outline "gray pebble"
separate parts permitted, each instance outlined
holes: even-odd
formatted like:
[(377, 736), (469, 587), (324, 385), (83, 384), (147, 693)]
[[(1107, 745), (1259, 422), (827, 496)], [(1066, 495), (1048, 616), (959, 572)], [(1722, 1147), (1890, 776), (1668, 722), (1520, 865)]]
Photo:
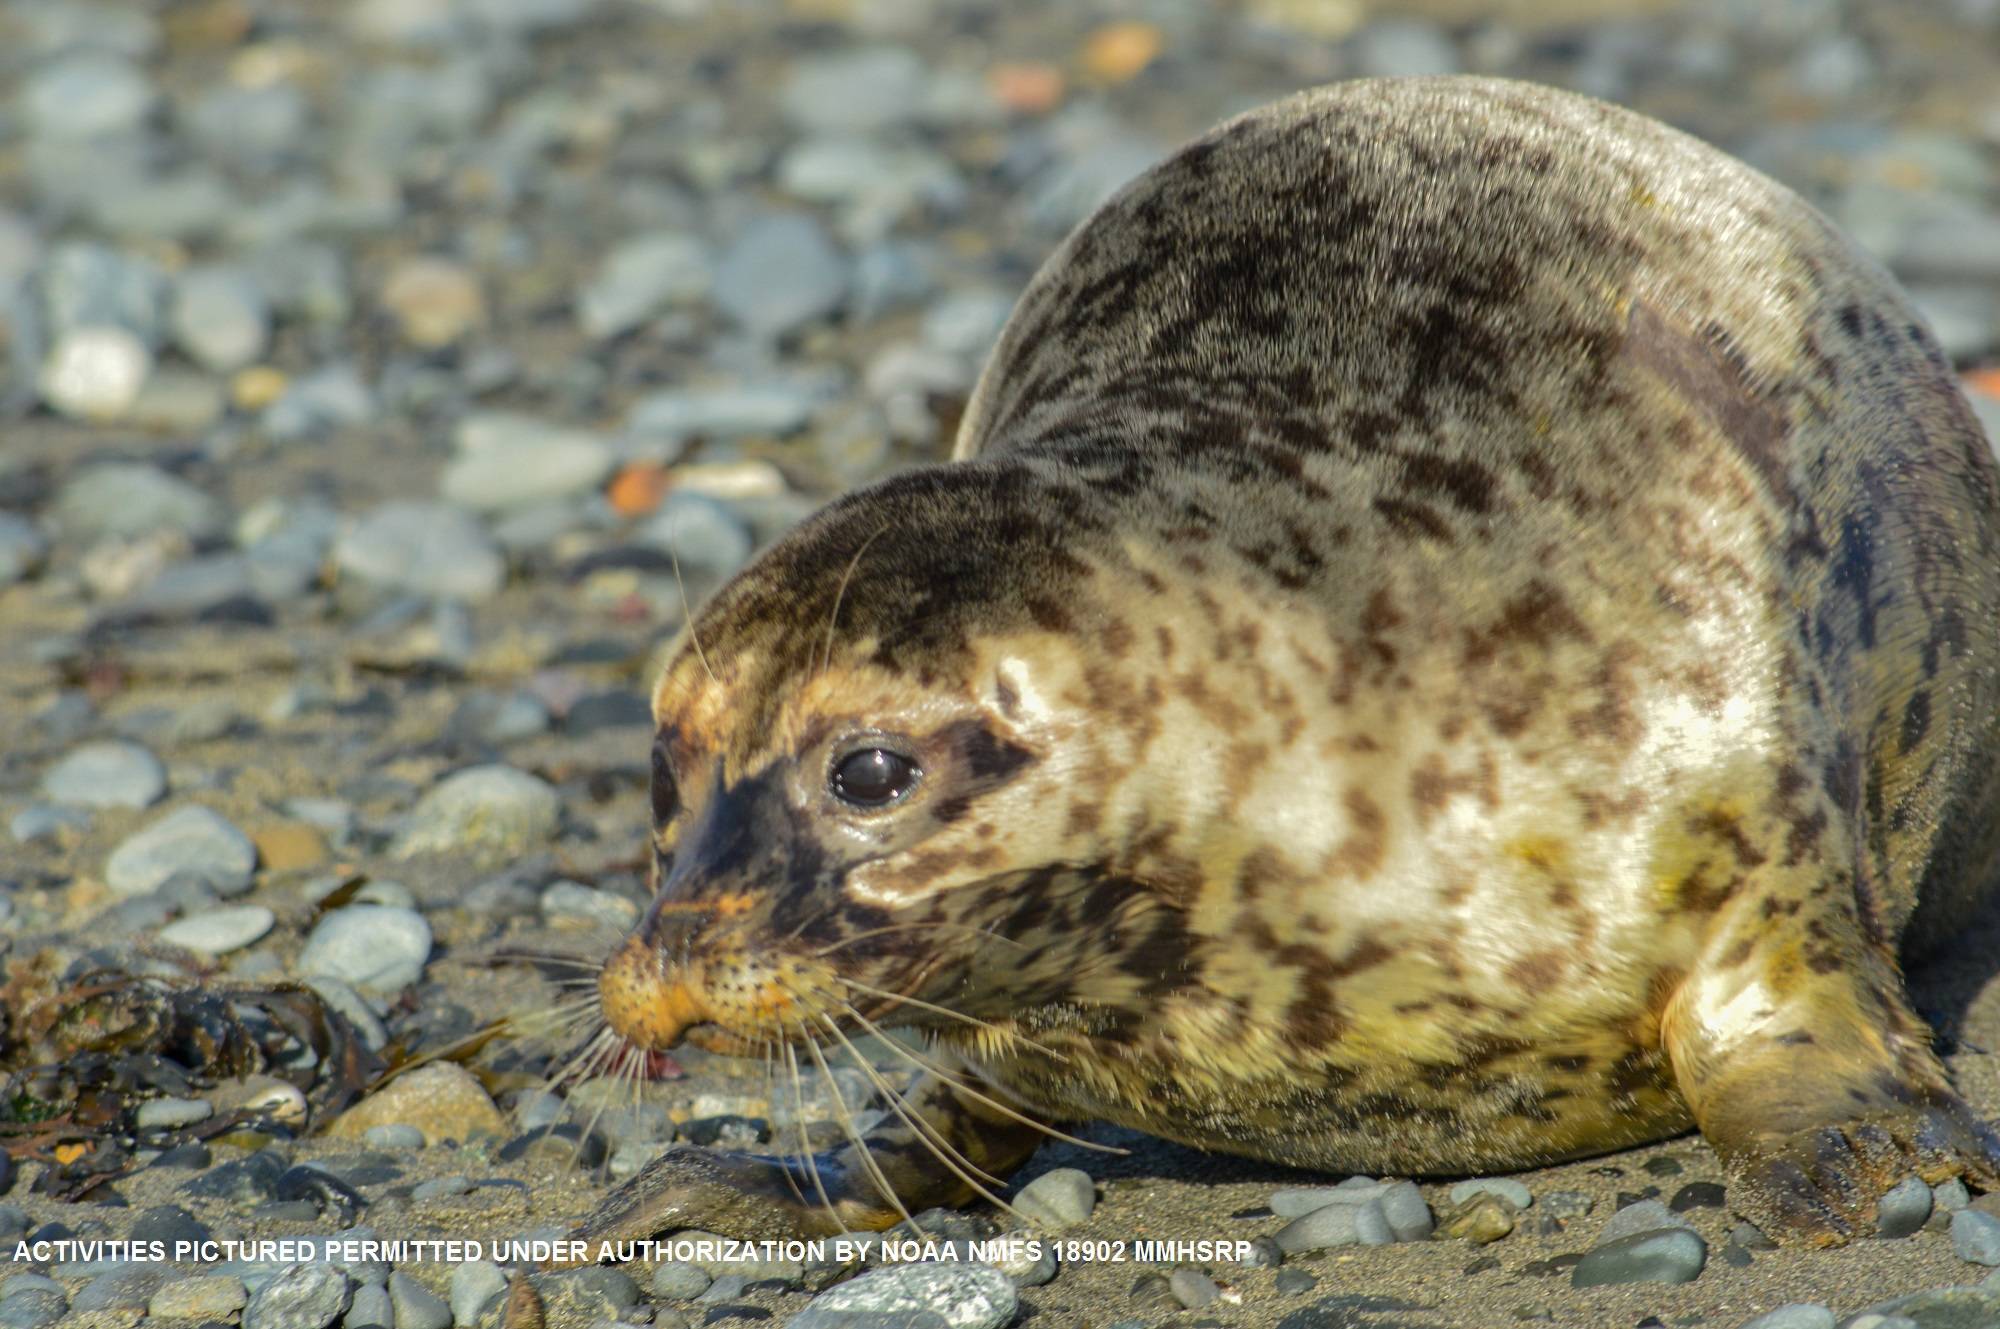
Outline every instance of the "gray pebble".
[(1951, 1221), (1951, 1237), (1955, 1251), (1960, 1259), (1985, 1266), (2000, 1266), (2000, 1218), (1976, 1209), (1967, 1208), (1956, 1211)]
[(345, 907), (324, 915), (313, 928), (295, 966), (299, 975), (330, 977), (362, 990), (397, 992), (417, 982), (433, 946), (432, 928), (420, 913), (408, 908), (364, 904)]
[(47, 837), (54, 837), (66, 830), (80, 833), (87, 830), (91, 824), (91, 815), (84, 810), (45, 804), (32, 804), (18, 811), (10, 820), (10, 833), (15, 840), (23, 843)]
[(162, 1097), (148, 1100), (140, 1105), (135, 1114), (135, 1123), (140, 1130), (173, 1129), (205, 1121), (214, 1114), (213, 1106), (207, 1099)]
[(334, 558), (343, 573), (387, 589), (415, 595), (481, 601), (496, 595), (505, 583), (506, 564), (499, 550), (473, 517), (454, 505), (396, 500), (377, 506), (335, 545)]
[(1931, 1216), (1934, 1200), (1931, 1189), (1920, 1177), (1913, 1175), (1904, 1179), (1882, 1196), (1878, 1203), (1877, 1226), (1879, 1236), (1892, 1239), (1906, 1237), (1922, 1229)]
[(60, 1286), (50, 1281), (48, 1286), (21, 1287), (19, 1291), (13, 1290), (23, 1276), (18, 1276), (8, 1282), (9, 1294), (0, 1300), (0, 1329), (46, 1329), (62, 1321), (67, 1309), (67, 1298)]
[(386, 1289), (380, 1286), (366, 1285), (355, 1289), (350, 1305), (341, 1322), (341, 1329), (398, 1329), (392, 1301)]
[(37, 525), (27, 518), (8, 512), (0, 512), (0, 589), (31, 575), (41, 568), (48, 552), (48, 543)]
[(186, 917), (160, 930), (159, 940), (166, 944), (205, 955), (223, 955), (254, 943), (269, 933), (275, 924), (275, 914), (262, 905), (245, 905), (208, 910)]
[(146, 1307), (149, 1317), (159, 1319), (182, 1319), (200, 1321), (229, 1321), (247, 1304), (248, 1295), (244, 1282), (233, 1275), (208, 1273), (178, 1279), (165, 1284), (153, 1294)]
[(698, 302), (709, 292), (711, 258), (699, 238), (677, 231), (661, 231), (634, 237), (614, 247), (588, 284), (579, 292), (577, 303), (578, 320), (586, 335), (600, 340), (628, 332), (666, 309)]
[(472, 1180), (465, 1176), (456, 1174), (424, 1181), (411, 1190), (411, 1199), (419, 1202), (435, 1199), (456, 1197), (471, 1193), (475, 1188)]
[(484, 1260), (462, 1262), (453, 1270), (449, 1284), (449, 1302), (454, 1325), (463, 1327), (472, 1326), (477, 1322), (480, 1311), (490, 1302), (503, 1295), (507, 1287), (506, 1277), (495, 1263)]
[(410, 1149), (421, 1148), (425, 1143), (425, 1136), (419, 1128), (403, 1123), (385, 1123), (368, 1128), (363, 1134), (364, 1142), (375, 1148), (386, 1149)]
[(624, 421), (626, 433), (639, 441), (656, 440), (670, 445), (674, 456), (691, 439), (728, 440), (744, 437), (785, 437), (806, 428), (816, 407), (827, 398), (827, 382), (801, 377), (767, 379), (722, 387), (698, 387), (663, 390), (638, 399)]
[(1454, 1204), (1462, 1204), (1477, 1194), (1491, 1194), (1513, 1205), (1516, 1210), (1525, 1210), (1533, 1205), (1534, 1197), (1526, 1185), (1510, 1178), (1474, 1178), (1454, 1184), (1449, 1190), (1449, 1199)]
[(1792, 1303), (1762, 1314), (1742, 1325), (1740, 1329), (1834, 1329), (1836, 1317), (1830, 1309), (1815, 1303)]
[(1183, 1306), (1192, 1309), (1199, 1309), (1214, 1303), (1221, 1295), (1221, 1289), (1214, 1279), (1199, 1270), (1188, 1268), (1178, 1268), (1169, 1277), (1170, 1289)]
[(49, 327), (57, 332), (91, 326), (119, 327), (133, 333), (149, 350), (158, 343), (168, 283), (164, 271), (156, 264), (93, 241), (63, 244), (53, 251), (39, 273)]
[(127, 418), (153, 367), (152, 353), (136, 335), (120, 326), (88, 325), (64, 330), (57, 337), (42, 368), (39, 383), (41, 399), (58, 414), (85, 421), (112, 422)]
[(553, 840), (560, 824), (560, 801), (554, 788), (533, 775), (505, 765), (488, 764), (457, 771), (426, 793), (406, 819), (406, 829), (394, 848), (395, 857), (408, 858), (426, 854), (474, 855), (487, 858), (517, 855)]
[(1316, 1287), (1318, 1282), (1317, 1278), (1304, 1270), (1295, 1268), (1280, 1268), (1273, 1281), (1273, 1288), (1282, 1295), (1291, 1296), (1301, 1295)]
[(820, 1294), (791, 1323), (795, 1326), (833, 1326), (829, 1313), (864, 1311), (905, 1315), (928, 1311), (936, 1314), (952, 1329), (996, 1329), (1012, 1320), (1019, 1303), (1013, 1282), (989, 1266), (967, 1263), (901, 1265), (870, 1271)]
[(634, 541), (667, 551), (676, 560), (683, 578), (720, 582), (747, 563), (754, 549), (754, 538), (748, 526), (727, 504), (704, 495), (688, 493), (671, 495), (656, 513), (635, 532)]
[(744, 225), (716, 265), (711, 297), (719, 310), (755, 338), (774, 340), (809, 322), (826, 317), (838, 307), (849, 286), (848, 262), (815, 219), (804, 214), (773, 214), (760, 217)]
[(1398, 1180), (1386, 1186), (1379, 1197), (1379, 1204), (1398, 1242), (1426, 1241), (1434, 1230), (1434, 1216), (1420, 1189), (1410, 1180)]
[(811, 56), (796, 61), (779, 95), (779, 105), (788, 119), (801, 128), (816, 132), (839, 131), (872, 132), (915, 117), (922, 103), (928, 82), (924, 63), (916, 52), (901, 46), (875, 46)]
[(514, 413), (472, 416), (462, 423), (456, 436), (460, 454), (443, 470), (439, 490), (447, 500), (473, 511), (489, 513), (592, 491), (609, 475), (615, 461), (606, 442), (588, 431), (557, 426)]
[(1329, 1204), (1295, 1219), (1275, 1234), (1276, 1243), (1288, 1255), (1352, 1244), (1375, 1245), (1393, 1243), (1396, 1237), (1377, 1197), (1358, 1204)]
[(353, 1289), (347, 1276), (329, 1265), (317, 1262), (287, 1266), (253, 1293), (243, 1312), (243, 1329), (325, 1329), (336, 1322), (349, 1306)]
[(1072, 1168), (1060, 1168), (1046, 1173), (1025, 1185), (1010, 1201), (1016, 1211), (1039, 1227), (1051, 1231), (1060, 1231), (1087, 1221), (1094, 1209), (1096, 1194), (1094, 1180), (1085, 1172)]
[(1943, 1212), (1954, 1213), (1967, 1207), (1971, 1201), (1970, 1193), (1962, 1179), (1954, 1177), (1939, 1183), (1933, 1188), (1933, 1201), (1935, 1209)]
[(211, 1231), (185, 1209), (178, 1205), (164, 1204), (151, 1207), (141, 1212), (133, 1222), (129, 1235), (133, 1240), (156, 1240), (167, 1244), (169, 1256), (173, 1255), (173, 1244), (177, 1242), (198, 1242), (210, 1239)]
[(399, 1271), (390, 1273), (385, 1290), (393, 1306), (396, 1329), (446, 1329), (453, 1324), (453, 1311), (448, 1303), (409, 1275)]
[(71, 750), (44, 774), (41, 791), (54, 802), (71, 806), (145, 808), (160, 800), (166, 792), (167, 779), (164, 765), (150, 752), (136, 744), (116, 739), (85, 744)]
[(320, 437), (337, 431), (369, 424), (378, 409), (375, 396), (354, 366), (342, 363), (324, 366), (295, 378), (258, 420), (263, 433), (277, 442), (293, 442)]
[(60, 139), (83, 140), (129, 133), (140, 127), (155, 105), (156, 93), (143, 72), (128, 59), (108, 51), (84, 49), (39, 66), (25, 66), (34, 72), (24, 81), (19, 94), (20, 109), (28, 124), (38, 133)]
[(328, 975), (314, 975), (306, 978), (306, 983), (331, 1009), (347, 1019), (355, 1028), (363, 1044), (372, 1051), (381, 1051), (388, 1043), (388, 1033), (380, 1018), (367, 999), (346, 982)]
[(161, 1265), (132, 1263), (98, 1275), (77, 1292), (69, 1309), (76, 1314), (118, 1310), (143, 1309), (156, 1291), (173, 1277), (172, 1271)]
[(229, 373), (256, 362), (265, 352), (271, 333), (271, 311), (254, 277), (244, 269), (225, 266), (195, 267), (180, 275), (175, 285), (170, 321), (176, 344), (196, 363), (218, 373)]
[(249, 887), (254, 871), (257, 852), (248, 837), (211, 808), (189, 804), (169, 812), (119, 844), (106, 861), (105, 880), (115, 894), (128, 898), (152, 891), (177, 874), (187, 873), (205, 881), (219, 896), (232, 896)]
[(131, 463), (109, 463), (88, 467), (63, 485), (52, 508), (57, 525), (69, 536), (85, 540), (115, 537), (132, 538), (161, 531), (177, 532), (197, 541), (221, 535), (226, 523), (221, 505), (203, 491), (150, 465)]
[(1592, 1248), (1572, 1270), (1571, 1286), (1579, 1288), (1646, 1282), (1677, 1284), (1693, 1281), (1701, 1272), (1706, 1260), (1707, 1244), (1689, 1227), (1638, 1232)]
[(1607, 1219), (1597, 1238), (1600, 1245), (1642, 1233), (1672, 1229), (1688, 1229), (1691, 1225), (1680, 1215), (1675, 1213), (1665, 1204), (1657, 1200), (1642, 1200), (1618, 1210)]
[(1354, 1192), (1331, 1187), (1289, 1187), (1274, 1192), (1267, 1204), (1276, 1216), (1289, 1219), (1299, 1217), (1331, 1204), (1357, 1202)]
[(705, 1293), (713, 1281), (707, 1271), (695, 1264), (678, 1261), (665, 1261), (655, 1266), (652, 1287), (655, 1296), (681, 1300), (691, 1300)]
[(540, 912), (551, 924), (607, 928), (620, 935), (637, 921), (640, 907), (637, 902), (625, 896), (565, 880), (553, 883), (544, 890), (539, 901)]

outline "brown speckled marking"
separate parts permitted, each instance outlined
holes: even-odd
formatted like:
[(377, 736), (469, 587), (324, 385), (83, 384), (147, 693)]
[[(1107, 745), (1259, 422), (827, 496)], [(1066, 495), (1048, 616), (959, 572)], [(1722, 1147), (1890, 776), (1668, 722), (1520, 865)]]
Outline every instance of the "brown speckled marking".
[[(1524, 84), (1442, 79), (1341, 84), (1235, 119), (1127, 187), (1067, 241), (1026, 292), (965, 414), (954, 465), (907, 472), (834, 503), (720, 592), (658, 685), (660, 903), (604, 970), (607, 1010), (634, 1041), (793, 1039), (799, 1018), (847, 1019), (842, 983), (913, 995), (993, 1022), (981, 1031), (907, 1009), (997, 1087), (1052, 1118), (1102, 1117), (1204, 1146), (1328, 1170), (1433, 1174), (1513, 1168), (1617, 1148), (1699, 1125), (1738, 1173), (1737, 1202), (1784, 1233), (1838, 1241), (1872, 1218), (1872, 1187), (1908, 1168), (1993, 1183), (2000, 1147), (1949, 1090), (1896, 970), (1991, 890), (2000, 853), (2000, 484), (1943, 358), (1893, 285), (1797, 197), (1708, 148), (1630, 113)], [(595, 1225), (813, 1231), (832, 1219), (780, 1194), (778, 1164), (678, 1153), (647, 1171)], [(844, 810), (826, 790), (829, 762), (866, 742), (893, 742), (925, 773), (893, 810)], [(1005, 1168), (1034, 1142), (1018, 1125), (931, 1081), (914, 1098), (982, 1166)], [(969, 1194), (893, 1131), (880, 1138), (912, 1208)], [(827, 1159), (845, 1222), (891, 1217), (852, 1182), (852, 1160)], [(881, 1018), (895, 1005), (850, 988), (845, 1000)]]

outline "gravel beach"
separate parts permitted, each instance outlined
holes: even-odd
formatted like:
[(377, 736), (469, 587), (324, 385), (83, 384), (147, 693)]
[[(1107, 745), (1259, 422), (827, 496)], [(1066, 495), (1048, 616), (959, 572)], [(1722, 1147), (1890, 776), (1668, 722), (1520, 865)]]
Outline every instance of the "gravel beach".
[[(74, 1324), (419, 1329), (500, 1323), (510, 1270), (428, 1250), (400, 1260), (218, 1243), (332, 1237), (447, 1241), (553, 1237), (675, 1140), (749, 1149), (838, 1141), (842, 1113), (876, 1119), (875, 1081), (908, 1078), (898, 1045), (858, 1038), (867, 1063), (774, 1077), (762, 1063), (677, 1051), (640, 1087), (579, 1052), (561, 1014), (644, 903), (651, 662), (698, 602), (786, 528), (846, 488), (943, 455), (984, 356), (1034, 268), (1099, 200), (1181, 141), (1234, 112), (1340, 77), (1467, 71), (1536, 79), (1625, 103), (1711, 140), (1807, 195), (1904, 280), (2000, 438), (2000, 0), (1538, 3), (1128, 0), (0, 0), (0, 953), (7, 979), (0, 1030), (0, 1329)], [(1372, 1328), (1531, 1325), (1799, 1329), (2000, 1326), (2000, 1199), (1912, 1178), (1881, 1201), (1884, 1235), (1834, 1251), (1777, 1250), (1732, 1213), (1719, 1160), (1698, 1137), (1502, 1179), (1333, 1178), (1219, 1158), (1099, 1126), (1039, 1152), (1012, 1192), (1045, 1246), (992, 1264), (703, 1258), (534, 1275), (546, 1324)], [(2000, 1117), (2000, 916), (1914, 979), (1962, 1091)], [(1021, 1233), (1021, 1219), (989, 1209), (922, 1219), (926, 1233), (966, 1240)], [(1242, 1258), (1143, 1258), (1139, 1242), (1226, 1242)], [(146, 1258), (185, 1241), (216, 1258)]]

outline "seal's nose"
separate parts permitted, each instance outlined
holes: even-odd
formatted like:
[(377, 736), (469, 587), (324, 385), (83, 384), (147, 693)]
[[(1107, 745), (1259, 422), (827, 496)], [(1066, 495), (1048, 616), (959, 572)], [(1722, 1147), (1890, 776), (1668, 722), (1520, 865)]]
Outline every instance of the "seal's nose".
[(601, 969), (598, 982), (602, 1011), (612, 1029), (645, 1051), (661, 1051), (675, 1046), (689, 1027), (713, 1018), (699, 991), (699, 974), (683, 971), (672, 978), (662, 973), (656, 961), (657, 951), (641, 936), (630, 937)]

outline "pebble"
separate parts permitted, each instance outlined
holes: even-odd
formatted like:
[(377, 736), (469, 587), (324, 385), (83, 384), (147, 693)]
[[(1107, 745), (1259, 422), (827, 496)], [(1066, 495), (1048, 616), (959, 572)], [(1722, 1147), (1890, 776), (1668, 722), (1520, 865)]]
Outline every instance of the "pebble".
[(707, 295), (711, 281), (711, 256), (699, 238), (677, 231), (660, 231), (633, 237), (615, 246), (577, 297), (577, 315), (584, 334), (600, 341), (628, 332), (669, 309), (699, 302)]
[(114, 326), (83, 326), (65, 330), (57, 338), (41, 371), (40, 386), (42, 400), (59, 414), (92, 423), (111, 423), (126, 417), (152, 369), (152, 353), (138, 337), (125, 328)]
[(401, 261), (385, 280), (380, 301), (396, 320), (405, 340), (418, 348), (437, 349), (458, 341), (486, 319), (485, 298), (475, 274), (462, 265), (440, 257), (419, 257)]
[(390, 1123), (415, 1127), (433, 1145), (446, 1138), (464, 1141), (480, 1135), (504, 1136), (506, 1122), (476, 1077), (455, 1063), (432, 1063), (402, 1074), (340, 1115), (327, 1130), (331, 1138), (350, 1140), (364, 1138), (369, 1128)]
[(1208, 1306), (1220, 1298), (1222, 1290), (1215, 1280), (1199, 1270), (1188, 1268), (1175, 1269), (1168, 1279), (1170, 1289), (1182, 1306), (1191, 1309), (1198, 1309)]
[(1396, 1238), (1378, 1198), (1371, 1198), (1358, 1204), (1333, 1204), (1321, 1207), (1293, 1220), (1275, 1234), (1276, 1243), (1288, 1255), (1352, 1244), (1375, 1245), (1393, 1243)]
[(706, 578), (719, 583), (747, 563), (754, 550), (754, 536), (742, 519), (725, 503), (701, 494), (674, 493), (663, 503), (659, 511), (634, 533), (635, 541), (669, 552), (684, 577)]
[(664, 1261), (654, 1267), (652, 1289), (655, 1296), (681, 1300), (691, 1300), (705, 1293), (713, 1280), (708, 1272), (698, 1265), (680, 1261)]
[(1930, 1186), (1913, 1174), (1905, 1178), (1881, 1197), (1878, 1203), (1877, 1230), (1880, 1237), (1895, 1239), (1909, 1236), (1923, 1228), (1932, 1215), (1934, 1199)]
[(1295, 1268), (1281, 1268), (1274, 1277), (1273, 1287), (1279, 1294), (1287, 1296), (1298, 1296), (1310, 1291), (1318, 1285), (1318, 1279), (1304, 1270)]
[(774, 340), (831, 313), (840, 305), (849, 285), (848, 262), (815, 219), (805, 214), (766, 214), (744, 225), (715, 265), (711, 297), (718, 310), (758, 340)]
[[(320, 367), (287, 382), (258, 419), (262, 432), (273, 441), (294, 442), (313, 439), (370, 423), (376, 413), (376, 397), (353, 364), (339, 363)], [(253, 368), (237, 378), (239, 392), (245, 385), (245, 376), (259, 372)]]
[(195, 1124), (209, 1119), (214, 1113), (213, 1105), (207, 1100), (163, 1097), (149, 1100), (139, 1105), (135, 1114), (135, 1123), (139, 1130), (172, 1129)]
[(389, 1274), (385, 1290), (393, 1307), (395, 1329), (449, 1329), (454, 1319), (452, 1305), (406, 1273), (399, 1271)]
[(1834, 1329), (1836, 1317), (1830, 1309), (1816, 1303), (1792, 1303), (1762, 1314), (1743, 1324), (1740, 1329)]
[(652, 393), (638, 400), (626, 417), (625, 430), (633, 438), (666, 442), (677, 456), (681, 446), (695, 438), (717, 441), (749, 437), (785, 437), (806, 428), (817, 405), (828, 397), (825, 382), (804, 378), (776, 378), (727, 386), (679, 388)]
[(396, 1329), (393, 1304), (385, 1288), (371, 1285), (365, 1285), (355, 1289), (351, 1304), (341, 1322), (341, 1329)]
[[(17, 72), (33, 71), (22, 83), (18, 97), (21, 114), (37, 133), (65, 140), (87, 140), (129, 133), (139, 128), (155, 106), (156, 93), (143, 72), (131, 61), (110, 51), (82, 49), (38, 67), (28, 63)], [(67, 151), (84, 151), (74, 146)]]
[(402, 1123), (389, 1123), (369, 1127), (363, 1134), (363, 1140), (374, 1148), (395, 1150), (422, 1148), (425, 1142), (424, 1133), (418, 1128)]
[(923, 100), (928, 81), (924, 63), (915, 51), (899, 46), (876, 46), (815, 55), (796, 61), (777, 97), (781, 111), (798, 127), (817, 132), (843, 131), (869, 134), (915, 117)]
[(211, 1230), (180, 1205), (162, 1204), (143, 1210), (134, 1220), (128, 1235), (135, 1240), (156, 1240), (167, 1244), (170, 1254), (175, 1242), (198, 1242), (208, 1240), (212, 1235)]
[(1598, 1236), (1598, 1243), (1603, 1244), (1634, 1235), (1653, 1231), (1690, 1228), (1689, 1222), (1657, 1200), (1649, 1199), (1636, 1202), (1618, 1210), (1608, 1218)]
[(27, 518), (8, 512), (0, 512), (0, 589), (31, 576), (40, 569), (48, 553), (48, 543), (37, 525)]
[(1842, 1329), (1990, 1329), (2000, 1322), (2000, 1288), (1953, 1286), (1917, 1292), (1872, 1306), (1844, 1321)]
[(1462, 1204), (1478, 1194), (1490, 1194), (1507, 1202), (1519, 1211), (1533, 1206), (1534, 1197), (1527, 1186), (1518, 1181), (1506, 1178), (1477, 1178), (1456, 1183), (1449, 1190), (1449, 1199), (1454, 1204)]
[(242, 1320), (243, 1329), (327, 1329), (347, 1310), (353, 1292), (348, 1276), (328, 1264), (315, 1262), (287, 1266), (253, 1293), (244, 1309)]
[(97, 1312), (144, 1309), (153, 1295), (172, 1277), (171, 1271), (154, 1264), (130, 1264), (99, 1274), (77, 1292), (70, 1302), (71, 1314), (81, 1315)]
[(199, 1274), (166, 1283), (153, 1294), (145, 1308), (151, 1318), (205, 1321), (230, 1320), (247, 1304), (248, 1294), (242, 1279), (227, 1274)]
[(1437, 1234), (1442, 1237), (1464, 1239), (1479, 1245), (1489, 1244), (1510, 1235), (1515, 1229), (1519, 1210), (1509, 1201), (1491, 1192), (1477, 1191), (1437, 1227)]
[(1398, 1242), (1422, 1241), (1430, 1237), (1434, 1229), (1434, 1216), (1420, 1189), (1410, 1180), (1398, 1180), (1388, 1184), (1381, 1192), (1378, 1201)]
[(341, 572), (385, 589), (421, 596), (483, 601), (499, 593), (506, 579), (506, 564), (498, 548), (474, 518), (458, 506), (395, 499), (372, 510), (334, 545), (334, 559)]
[(61, 805), (96, 808), (146, 808), (166, 795), (167, 772), (157, 757), (137, 744), (115, 740), (87, 743), (72, 750), (46, 772), (41, 785), (44, 796)]
[(47, 1285), (21, 1286), (24, 1274), (8, 1280), (6, 1296), (0, 1298), (0, 1329), (45, 1329), (58, 1323), (64, 1318), (68, 1304), (67, 1296), (59, 1285), (50, 1280), (43, 1280)]
[(553, 883), (544, 890), (539, 901), (540, 912), (552, 925), (608, 929), (611, 935), (622, 934), (637, 921), (641, 905), (628, 897), (566, 880)]
[(841, 1323), (835, 1313), (872, 1312), (906, 1316), (925, 1311), (936, 1313), (950, 1329), (996, 1329), (1013, 1319), (1019, 1304), (1014, 1284), (992, 1267), (970, 1263), (901, 1265), (870, 1271), (818, 1295), (790, 1324), (796, 1329), (836, 1329)]
[(1726, 1188), (1718, 1183), (1696, 1181), (1682, 1186), (1674, 1194), (1668, 1206), (1674, 1213), (1682, 1213), (1699, 1208), (1720, 1208), (1726, 1203)]
[(1953, 1214), (1950, 1231), (1954, 1250), (1960, 1259), (1985, 1266), (2000, 1266), (2000, 1219), (1978, 1209), (1964, 1208)]
[(204, 881), (217, 894), (227, 898), (249, 888), (256, 863), (255, 847), (247, 836), (219, 814), (201, 805), (187, 805), (169, 812), (116, 846), (106, 862), (105, 879), (114, 894), (128, 898), (150, 892), (178, 873), (190, 873)]
[(87, 467), (65, 484), (57, 496), (52, 514), (64, 534), (83, 541), (112, 537), (134, 538), (166, 530), (199, 541), (221, 535), (226, 522), (220, 504), (204, 491), (153, 466), (135, 463), (109, 463)]
[(1689, 1227), (1640, 1231), (1599, 1245), (1588, 1251), (1572, 1271), (1571, 1286), (1579, 1288), (1646, 1282), (1677, 1284), (1693, 1281), (1703, 1269), (1708, 1251), (1705, 1241)]
[(1060, 1231), (1087, 1221), (1093, 1212), (1096, 1200), (1095, 1182), (1087, 1173), (1075, 1168), (1059, 1168), (1043, 1174), (1024, 1186), (1010, 1201), (1017, 1213), (1047, 1231)]
[(459, 1326), (473, 1326), (478, 1320), (481, 1309), (507, 1291), (506, 1277), (496, 1264), (482, 1259), (463, 1262), (454, 1268), (450, 1277), (448, 1297), (453, 1323)]
[(427, 854), (467, 855), (488, 859), (516, 856), (553, 840), (560, 824), (561, 806), (555, 789), (535, 776), (505, 765), (487, 764), (462, 770), (444, 779), (424, 795), (406, 819), (406, 828), (393, 849), (396, 857), (406, 859)]
[(1971, 1197), (1968, 1189), (1962, 1179), (1954, 1177), (1937, 1184), (1933, 1189), (1934, 1208), (1939, 1211), (1953, 1213), (1965, 1208), (1971, 1203)]
[(229, 373), (255, 363), (264, 353), (271, 338), (272, 318), (269, 304), (253, 276), (247, 270), (226, 266), (205, 266), (188, 269), (177, 279), (169, 318), (175, 344), (200, 366), (218, 373)]
[(359, 989), (393, 994), (418, 982), (433, 945), (432, 929), (422, 914), (412, 909), (385, 905), (357, 904), (332, 911), (321, 917), (309, 936), (294, 968), (303, 977), (331, 977)]

